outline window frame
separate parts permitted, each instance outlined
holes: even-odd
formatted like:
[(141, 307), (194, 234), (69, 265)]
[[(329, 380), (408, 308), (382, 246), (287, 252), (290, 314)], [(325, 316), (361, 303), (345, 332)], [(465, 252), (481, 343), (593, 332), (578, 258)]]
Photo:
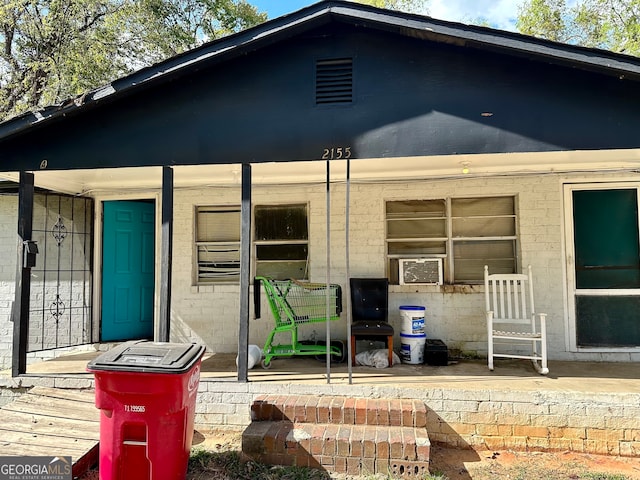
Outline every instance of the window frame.
[[(405, 258), (441, 258), (443, 263), (443, 283), (451, 285), (476, 285), (484, 283), (482, 279), (470, 280), (455, 280), (455, 246), (467, 242), (513, 241), (513, 264), (514, 271), (518, 271), (519, 265), (519, 250), (520, 238), (518, 220), (518, 196), (513, 194), (495, 195), (451, 196), (431, 198), (386, 199), (384, 203), (384, 210), (386, 258), (386, 264), (387, 275), (395, 286), (399, 284), (398, 260)], [(442, 216), (432, 218), (444, 221), (444, 236), (393, 238), (389, 237), (388, 203), (404, 201), (429, 202), (444, 202), (444, 212)], [(514, 235), (470, 236), (454, 236), (454, 220), (466, 218), (512, 218)], [(513, 208), (513, 214), (453, 216), (452, 202), (465, 199), (474, 200), (489, 199), (492, 198), (512, 198)], [(389, 253), (391, 244), (396, 242), (432, 242), (434, 245), (441, 242), (444, 246), (444, 253)]]
[[(194, 205), (194, 222), (193, 235), (194, 255), (193, 268), (194, 284), (198, 286), (221, 284), (230, 284), (239, 283), (240, 271), (240, 259), (241, 241), (240, 239), (241, 233), (239, 228), (238, 232), (238, 240), (199, 240), (200, 237), (198, 228), (200, 213), (207, 213), (201, 210), (208, 209), (219, 209), (222, 211), (226, 210), (230, 213), (237, 212), (238, 220), (238, 226), (240, 226), (241, 206), (238, 204), (210, 204), (205, 205)], [(229, 248), (236, 247), (237, 253), (237, 273), (233, 273), (227, 278), (221, 277), (217, 278), (213, 277), (209, 280), (202, 280), (201, 271), (200, 248), (208, 245), (212, 245)]]
[[(305, 271), (303, 277), (294, 277), (299, 280), (309, 280), (310, 250), (310, 243), (309, 202), (288, 202), (286, 203), (256, 203), (253, 207), (252, 212), (253, 216), (252, 223), (252, 268), (256, 276), (260, 274), (258, 265), (262, 263), (266, 264), (271, 263), (273, 264), (286, 262), (286, 260), (260, 260), (258, 257), (258, 247), (263, 246), (294, 245), (306, 245), (306, 250)], [(255, 219), (255, 213), (257, 208), (269, 208), (271, 207), (275, 208), (292, 207), (303, 207), (305, 212), (306, 228), (306, 239), (290, 239), (260, 240), (256, 239), (257, 223)]]
[[(258, 260), (258, 250), (259, 246), (298, 245), (306, 245), (305, 272), (303, 276), (295, 279), (307, 280), (309, 276), (310, 255), (309, 250), (310, 246), (309, 233), (310, 229), (309, 218), (309, 202), (292, 202), (290, 203), (259, 203), (252, 206), (252, 226), (251, 230), (252, 242), (251, 249), (252, 255), (251, 264), (252, 272), (257, 275), (260, 262), (271, 263), (285, 262), (287, 260)], [(199, 240), (198, 224), (200, 215), (204, 209), (214, 209), (227, 210), (231, 212), (237, 212), (238, 220), (240, 226), (241, 206), (238, 204), (206, 204), (206, 205), (194, 205), (193, 252), (193, 285), (200, 286), (223, 284), (238, 284), (240, 272), (240, 253), (241, 245), (240, 236), (242, 232), (238, 231), (238, 240)], [(255, 220), (255, 214), (256, 208), (281, 207), (304, 207), (306, 226), (306, 239), (292, 239), (256, 240), (257, 224)], [(237, 272), (226, 278), (222, 277), (203, 280), (201, 273), (200, 248), (207, 245), (228, 246), (237, 247)]]

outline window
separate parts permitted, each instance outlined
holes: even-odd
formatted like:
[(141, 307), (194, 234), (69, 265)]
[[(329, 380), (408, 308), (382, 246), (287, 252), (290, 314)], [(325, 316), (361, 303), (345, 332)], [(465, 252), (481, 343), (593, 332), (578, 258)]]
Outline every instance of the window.
[(391, 201), (386, 203), (387, 249), (387, 268), (391, 283), (398, 284), (399, 258), (443, 258), (446, 283), (483, 283), (483, 265), (489, 265), (490, 271), (496, 273), (512, 273), (516, 271), (516, 229), (515, 198), (511, 196), (498, 197), (458, 198), (423, 200)]
[(254, 216), (255, 232), (254, 236), (256, 271), (257, 276), (267, 276), (277, 279), (308, 279), (308, 237), (307, 206), (303, 204), (295, 204), (293, 205), (257, 205), (254, 210)]
[(196, 239), (197, 261), (197, 284), (220, 282), (239, 282), (240, 266), (240, 206), (203, 206), (196, 209)]
[[(307, 206), (302, 203), (292, 205), (257, 205), (254, 209), (254, 217), (255, 275), (272, 277), (278, 279), (308, 279), (308, 239)], [(228, 282), (238, 282), (240, 273), (240, 251), (241, 211), (240, 206), (199, 206), (196, 212), (197, 284)]]

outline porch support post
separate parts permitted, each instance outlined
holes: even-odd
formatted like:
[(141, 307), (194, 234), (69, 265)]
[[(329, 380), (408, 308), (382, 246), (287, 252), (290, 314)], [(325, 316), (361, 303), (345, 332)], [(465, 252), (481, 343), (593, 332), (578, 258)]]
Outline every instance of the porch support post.
[(238, 382), (248, 382), (248, 350), (249, 328), (249, 316), (250, 294), (249, 290), (250, 280), (251, 224), (251, 187), (252, 181), (250, 164), (242, 164), (241, 209), (240, 276), (240, 311), (238, 345)]
[(171, 293), (172, 255), (173, 221), (173, 203), (174, 177), (172, 167), (164, 166), (162, 172), (162, 211), (161, 215), (162, 219), (161, 236), (161, 270), (160, 275), (161, 279), (160, 292), (160, 309), (158, 335), (158, 340), (162, 342), (170, 342)]
[(331, 384), (331, 371), (330, 367), (331, 361), (331, 354), (330, 350), (331, 342), (331, 328), (330, 321), (329, 292), (331, 277), (331, 191), (331, 175), (330, 160), (326, 160), (326, 165), (326, 309), (325, 313), (326, 317), (326, 348), (326, 354), (325, 358), (326, 366), (326, 374), (327, 384)]
[(13, 335), (12, 366), (12, 376), (15, 377), (26, 373), (29, 321), (29, 314), (31, 275), (31, 267), (26, 266), (24, 260), (24, 242), (32, 239), (32, 230), (34, 187), (34, 174), (29, 172), (20, 172), (19, 177), (18, 204), (18, 248), (15, 293), (12, 316), (12, 320), (14, 324)]
[(353, 382), (352, 348), (351, 335), (352, 337), (352, 313), (351, 298), (350, 275), (350, 191), (351, 187), (350, 180), (350, 172), (351, 166), (349, 157), (346, 161), (346, 176), (345, 199), (345, 244), (346, 278), (345, 282), (346, 298), (347, 335), (347, 355), (348, 383), (350, 386)]

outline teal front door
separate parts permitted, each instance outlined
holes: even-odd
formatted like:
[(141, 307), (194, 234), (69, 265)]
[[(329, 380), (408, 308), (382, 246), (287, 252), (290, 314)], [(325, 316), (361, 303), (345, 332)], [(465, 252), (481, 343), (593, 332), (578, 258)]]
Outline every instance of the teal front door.
[(109, 201), (103, 203), (103, 243), (101, 341), (114, 341), (134, 339), (149, 339), (153, 337), (154, 283), (155, 204), (151, 202), (139, 201)]

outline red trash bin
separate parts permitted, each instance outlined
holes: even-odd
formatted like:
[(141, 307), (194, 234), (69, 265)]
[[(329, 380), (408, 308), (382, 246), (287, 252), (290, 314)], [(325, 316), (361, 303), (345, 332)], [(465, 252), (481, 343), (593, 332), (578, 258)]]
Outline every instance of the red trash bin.
[(193, 434), (196, 398), (199, 382), (201, 360), (205, 350), (203, 345), (134, 341), (125, 343), (104, 353), (88, 364), (87, 370), (95, 374), (95, 405), (101, 410), (100, 421), (99, 474), (100, 480), (185, 480)]

